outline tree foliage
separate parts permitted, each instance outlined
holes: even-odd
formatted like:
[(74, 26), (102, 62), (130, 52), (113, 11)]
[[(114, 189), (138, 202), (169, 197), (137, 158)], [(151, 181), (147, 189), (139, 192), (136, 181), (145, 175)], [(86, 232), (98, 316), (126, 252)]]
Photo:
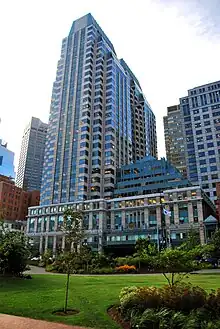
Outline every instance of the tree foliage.
[(69, 280), (70, 274), (73, 270), (75, 266), (78, 254), (79, 254), (83, 238), (85, 237), (83, 226), (83, 216), (81, 212), (76, 212), (71, 209), (67, 209), (64, 213), (64, 220), (62, 230), (64, 234), (65, 238), (65, 249), (63, 255), (63, 264), (65, 269), (67, 273), (66, 288), (65, 296), (64, 311), (66, 314), (67, 310), (68, 301), (69, 287)]
[(154, 263), (154, 268), (160, 270), (161, 270), (169, 285), (173, 286), (178, 283), (182, 280), (184, 276), (193, 271), (200, 270), (204, 265), (198, 261), (209, 254), (213, 250), (212, 246), (207, 245), (203, 246), (197, 246), (190, 250), (185, 250), (181, 247), (173, 249), (169, 248), (162, 250), (157, 256), (152, 259)]
[(0, 236), (0, 273), (4, 275), (8, 275), (19, 276), (26, 270), (28, 258), (30, 254), (29, 249), (28, 240), (22, 232), (16, 231), (11, 232), (9, 231), (4, 231)]

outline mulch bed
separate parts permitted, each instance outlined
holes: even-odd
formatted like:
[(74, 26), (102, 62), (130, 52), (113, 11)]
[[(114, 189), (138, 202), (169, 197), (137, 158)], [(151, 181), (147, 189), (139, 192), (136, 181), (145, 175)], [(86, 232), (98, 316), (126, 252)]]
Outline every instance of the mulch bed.
[(127, 329), (131, 329), (130, 323), (129, 322), (124, 320), (121, 315), (119, 311), (117, 306), (113, 305), (114, 306), (109, 307), (107, 311), (108, 315), (117, 323), (122, 327), (120, 328)]
[(59, 310), (52, 312), (52, 314), (60, 316), (66, 316), (75, 315), (79, 313), (79, 311), (74, 309), (68, 309), (65, 313), (63, 310)]

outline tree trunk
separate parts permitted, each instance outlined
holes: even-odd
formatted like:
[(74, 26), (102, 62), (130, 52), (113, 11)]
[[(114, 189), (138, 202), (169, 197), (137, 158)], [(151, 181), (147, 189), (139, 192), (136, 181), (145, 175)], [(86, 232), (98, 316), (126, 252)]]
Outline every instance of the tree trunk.
[(67, 276), (66, 287), (65, 298), (64, 313), (65, 313), (67, 312), (68, 300), (69, 284), (70, 272), (68, 268)]

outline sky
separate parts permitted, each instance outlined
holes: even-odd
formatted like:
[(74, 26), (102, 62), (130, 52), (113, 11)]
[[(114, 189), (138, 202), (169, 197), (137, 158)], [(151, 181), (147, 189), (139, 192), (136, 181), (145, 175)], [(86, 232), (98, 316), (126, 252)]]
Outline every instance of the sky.
[(94, 17), (112, 42), (119, 58), (124, 58), (140, 82), (142, 89), (156, 116), (159, 156), (165, 156), (165, 151), (163, 125), (163, 117), (166, 113), (167, 107), (178, 103), (180, 97), (187, 95), (187, 90), (206, 83), (220, 80), (220, 0), (86, 0), (9, 0), (0, 2), (0, 42), (1, 46), (0, 57), (0, 137), (8, 142), (8, 148), (15, 152), (15, 163), (17, 167), (23, 130), (33, 115), (48, 123), (52, 85), (55, 78), (57, 61), (59, 60), (62, 39), (68, 35), (72, 21), (90, 12)]

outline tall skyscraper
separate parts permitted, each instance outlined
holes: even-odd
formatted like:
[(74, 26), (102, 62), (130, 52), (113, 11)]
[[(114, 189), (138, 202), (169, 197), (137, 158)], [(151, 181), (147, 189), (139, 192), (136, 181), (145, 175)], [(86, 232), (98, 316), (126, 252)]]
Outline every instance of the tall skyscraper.
[(166, 150), (166, 156), (168, 161), (182, 173), (185, 178), (186, 176), (186, 169), (185, 150), (185, 146), (183, 134), (182, 119), (181, 113), (179, 105), (175, 105), (167, 108), (167, 115), (163, 117), (164, 127), (165, 144)]
[(76, 201), (99, 198), (108, 198), (112, 197), (116, 176), (116, 168), (130, 163), (147, 155), (157, 156), (157, 147), (155, 117), (141, 90), (140, 84), (125, 62), (118, 59), (113, 45), (92, 16), (89, 14), (73, 22), (69, 35), (63, 39), (60, 59), (58, 62), (56, 80), (53, 87), (48, 131), (46, 144), (41, 195), (41, 205)]
[(180, 108), (183, 119), (183, 128), (186, 151), (187, 174), (190, 181), (196, 185), (200, 184), (204, 190), (210, 197), (212, 200), (216, 200), (216, 182), (218, 182), (220, 177), (220, 81), (211, 83), (188, 90), (188, 96), (184, 97), (180, 99)]
[(16, 185), (28, 191), (40, 190), (41, 185), (43, 165), (45, 146), (46, 137), (47, 131), (47, 124), (42, 122), (40, 119), (33, 117), (30, 122), (25, 129), (23, 134), (19, 161), (17, 174), (16, 179)]

